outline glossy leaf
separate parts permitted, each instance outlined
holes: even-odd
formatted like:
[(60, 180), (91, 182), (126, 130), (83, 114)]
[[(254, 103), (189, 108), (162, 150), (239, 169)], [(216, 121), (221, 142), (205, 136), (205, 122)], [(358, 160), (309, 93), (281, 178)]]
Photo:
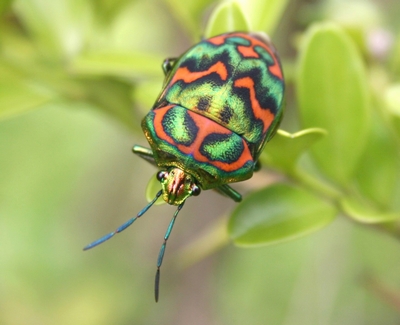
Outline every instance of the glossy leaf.
[(230, 236), (237, 245), (246, 246), (260, 246), (293, 239), (308, 234), (321, 228), (331, 222), (337, 214), (336, 208), (331, 203), (324, 201), (320, 198), (303, 189), (284, 184), (276, 184), (248, 195), (243, 201), (233, 212), (229, 224), (229, 230)]
[(288, 4), (288, 0), (237, 0), (246, 15), (248, 21), (250, 25), (250, 29), (256, 31), (263, 31), (271, 34), (275, 31), (276, 27), (282, 16)]
[(206, 28), (205, 35), (206, 38), (229, 32), (238, 31), (248, 31), (249, 27), (241, 8), (236, 1), (231, 1), (229, 2), (224, 2), (217, 6), (211, 15)]
[(279, 169), (285, 170), (287, 171), (293, 169), (297, 162), (298, 158), (316, 142), (327, 134), (325, 130), (317, 128), (313, 128), (300, 131), (292, 134), (281, 130), (279, 130), (272, 140), (267, 145), (260, 157), (261, 162)]
[(316, 161), (323, 172), (336, 181), (342, 184), (347, 184), (354, 172), (361, 155), (365, 147), (370, 120), (370, 101), (366, 73), (361, 57), (349, 36), (335, 24), (325, 23), (313, 26), (308, 32), (305, 38), (299, 63), (298, 88), (298, 97), (302, 123), (303, 127), (320, 127), (328, 130), (328, 136), (315, 145), (311, 150)]
[(400, 218), (400, 211), (394, 212), (380, 211), (373, 207), (369, 206), (365, 203), (350, 197), (347, 197), (340, 202), (342, 208), (345, 213), (356, 221), (370, 224), (387, 222), (396, 220)]

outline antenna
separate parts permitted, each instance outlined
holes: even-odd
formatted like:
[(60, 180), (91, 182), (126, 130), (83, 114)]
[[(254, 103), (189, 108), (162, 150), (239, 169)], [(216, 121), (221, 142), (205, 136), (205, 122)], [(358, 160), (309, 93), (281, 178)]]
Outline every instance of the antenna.
[(162, 264), (165, 251), (167, 242), (175, 222), (177, 216), (179, 212), (182, 208), (185, 202), (185, 201), (179, 205), (168, 227), (164, 237), (164, 241), (160, 249), (160, 250), (157, 261), (157, 269), (155, 279), (155, 301), (158, 302), (159, 296), (160, 271), (160, 268)]
[[(160, 249), (157, 261), (157, 269), (155, 279), (155, 301), (158, 302), (159, 296), (160, 272), (160, 270), (163, 260), (167, 243), (176, 219), (185, 202), (180, 204), (175, 212), (171, 221), (164, 236), (164, 241)], [(114, 231), (96, 240), (83, 248), (83, 250), (88, 250), (97, 246), (113, 237), (114, 235), (119, 233), (127, 228), (132, 225), (134, 221), (142, 216), (157, 200), (162, 194), (162, 189), (156, 195), (154, 199), (150, 202), (138, 213), (136, 217), (130, 219), (126, 222), (120, 226)]]
[(83, 248), (83, 250), (88, 250), (108, 240), (114, 236), (116, 234), (120, 233), (131, 225), (132, 225), (134, 221), (142, 216), (157, 200), (161, 195), (162, 194), (162, 190), (160, 190), (156, 195), (154, 199), (139, 212), (136, 217), (130, 219), (119, 227), (114, 231), (96, 240)]

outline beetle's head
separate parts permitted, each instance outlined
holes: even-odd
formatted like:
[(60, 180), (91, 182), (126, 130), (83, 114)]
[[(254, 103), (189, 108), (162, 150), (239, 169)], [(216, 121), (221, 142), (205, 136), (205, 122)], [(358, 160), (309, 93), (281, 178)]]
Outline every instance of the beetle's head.
[(196, 183), (194, 177), (189, 174), (178, 168), (172, 168), (167, 171), (161, 171), (157, 173), (157, 178), (160, 182), (162, 186), (163, 194), (163, 198), (166, 203), (173, 205), (178, 205), (182, 203), (190, 196), (195, 196), (199, 195), (201, 191), (200, 187)]

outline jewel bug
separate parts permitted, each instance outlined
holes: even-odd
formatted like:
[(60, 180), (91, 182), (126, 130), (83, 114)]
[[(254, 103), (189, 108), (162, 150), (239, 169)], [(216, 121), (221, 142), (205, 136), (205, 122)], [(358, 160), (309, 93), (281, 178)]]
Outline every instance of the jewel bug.
[(213, 189), (237, 202), (241, 202), (241, 195), (228, 184), (245, 180), (251, 178), (258, 165), (258, 158), (266, 143), (273, 137), (277, 130), (282, 117), (284, 90), (284, 81), (281, 65), (277, 54), (267, 35), (260, 33), (233, 32), (205, 39), (193, 46), (178, 58), (166, 59), (162, 65), (165, 76), (165, 80), (161, 92), (152, 108), (142, 121), (142, 129), (151, 148), (134, 145), (133, 152), (154, 165), (159, 169), (157, 176), (162, 188), (151, 202), (146, 205), (136, 216), (120, 226), (114, 231), (86, 246), (84, 250), (90, 249), (104, 242), (128, 227), (151, 207), (160, 196), (168, 204), (178, 206), (168, 227), (158, 256), (155, 280), (155, 301), (159, 298), (160, 271), (167, 243), (177, 216), (188, 197), (200, 195), (201, 190)]

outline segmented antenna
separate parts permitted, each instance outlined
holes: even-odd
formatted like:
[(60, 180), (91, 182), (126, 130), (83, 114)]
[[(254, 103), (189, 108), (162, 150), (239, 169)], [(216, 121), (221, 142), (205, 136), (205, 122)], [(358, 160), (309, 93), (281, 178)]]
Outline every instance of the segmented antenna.
[[(176, 219), (185, 202), (182, 202), (178, 207), (173, 216), (172, 220), (171, 220), (164, 237), (164, 241), (159, 252), (157, 263), (157, 270), (155, 278), (155, 301), (158, 302), (159, 296), (160, 272), (160, 268), (162, 264), (167, 243)], [(117, 234), (129, 227), (134, 221), (142, 216), (157, 200), (162, 194), (162, 189), (156, 195), (154, 199), (138, 213), (136, 217), (130, 219), (119, 227), (114, 231), (102, 237), (91, 243), (83, 248), (83, 250), (87, 250), (92, 248), (108, 240)]]
[(147, 211), (157, 200), (161, 195), (162, 194), (162, 190), (160, 190), (156, 195), (154, 199), (138, 213), (136, 217), (130, 219), (119, 227), (114, 231), (96, 240), (83, 248), (83, 250), (88, 250), (108, 240), (114, 236), (114, 235), (119, 233), (129, 227), (136, 219), (140, 218), (143, 214), (147, 212)]
[(159, 296), (160, 273), (160, 268), (162, 264), (165, 251), (167, 242), (175, 222), (177, 216), (179, 212), (182, 208), (185, 202), (185, 201), (179, 205), (168, 227), (164, 237), (164, 241), (162, 245), (158, 256), (157, 263), (157, 269), (155, 279), (155, 301), (158, 302)]

